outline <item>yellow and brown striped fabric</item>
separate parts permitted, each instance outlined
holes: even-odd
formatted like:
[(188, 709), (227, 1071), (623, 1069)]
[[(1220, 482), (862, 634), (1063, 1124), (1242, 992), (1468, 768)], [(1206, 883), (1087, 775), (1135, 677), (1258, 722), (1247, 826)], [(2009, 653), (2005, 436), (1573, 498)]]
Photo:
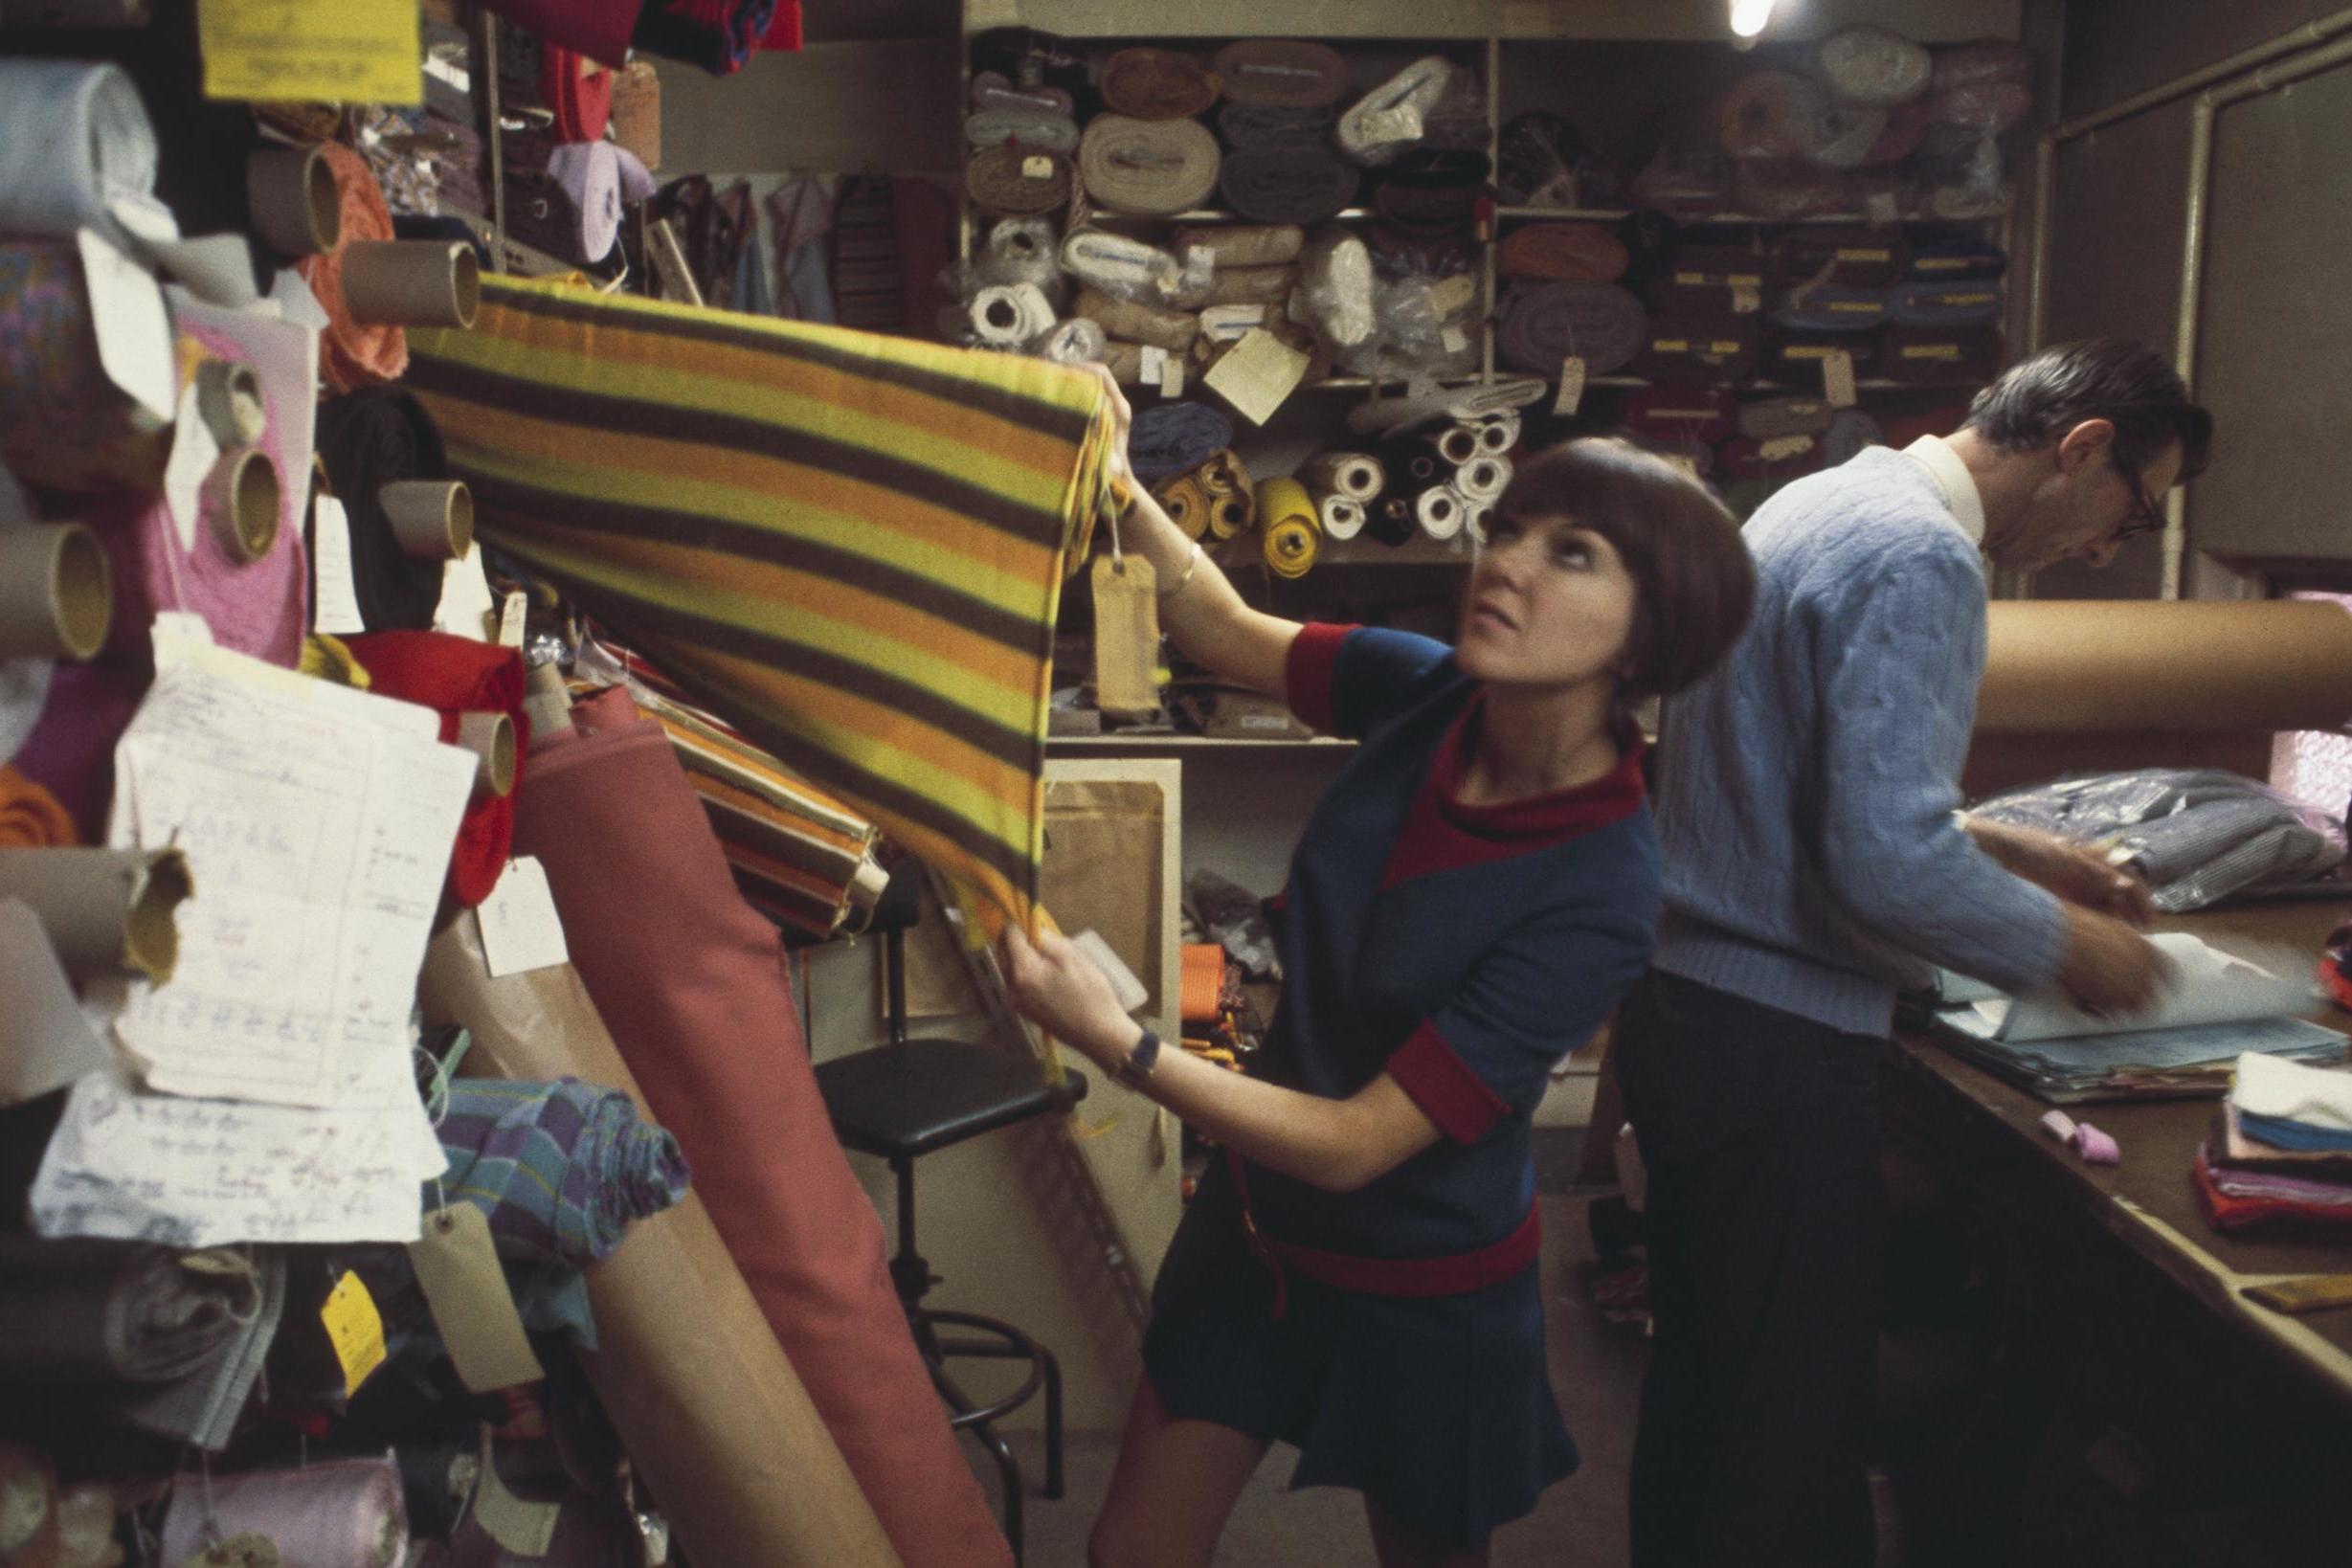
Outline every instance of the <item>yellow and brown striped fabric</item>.
[(1050, 648), (1060, 588), (1109, 492), (1109, 424), (1101, 385), (1086, 374), (1041, 361), (511, 280), (488, 279), (475, 329), (414, 332), (409, 381), (441, 429), (452, 466), (472, 487), (482, 535), (619, 632), (702, 704), (808, 780), (838, 795), (954, 880), (989, 938), (1007, 917), (1029, 923), (1042, 845), (1042, 778)]

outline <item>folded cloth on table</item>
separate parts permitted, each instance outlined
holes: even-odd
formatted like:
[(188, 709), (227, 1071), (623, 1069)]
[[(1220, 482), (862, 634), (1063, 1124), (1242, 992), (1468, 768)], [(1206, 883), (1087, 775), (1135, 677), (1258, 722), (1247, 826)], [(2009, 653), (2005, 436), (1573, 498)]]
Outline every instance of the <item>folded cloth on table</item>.
[(1502, 359), (1513, 368), (1549, 376), (1557, 375), (1567, 356), (1580, 356), (1589, 374), (1605, 374), (1621, 370), (1642, 350), (1646, 319), (1639, 298), (1616, 284), (1561, 281), (1514, 289), (1506, 299), (1497, 347)]
[(1044, 361), (490, 278), (474, 330), (420, 333), (412, 381), (451, 437), (451, 462), (473, 487), (483, 537), (575, 599), (747, 738), (944, 870), (972, 902), (983, 936), (1031, 913), (1042, 854), (1046, 673), (1061, 586), (1110, 493), (1107, 392), (1089, 374)]
[(1190, 119), (1144, 120), (1119, 114), (1103, 114), (1090, 121), (1082, 136), (1077, 156), (1080, 178), (1089, 198), (1102, 207), (1120, 213), (1163, 216), (1199, 207), (1218, 187), (1221, 152), (1215, 138), (1203, 124)]
[(0, 1235), (0, 1381), (30, 1384), (163, 1383), (189, 1378), (218, 1356), (261, 1309), (262, 1279), (241, 1256), (229, 1250), (191, 1252), (136, 1243)]
[(2245, 1173), (2217, 1171), (2206, 1146), (2201, 1143), (2192, 1167), (2192, 1184), (2201, 1208), (2211, 1224), (2221, 1230), (2305, 1226), (2352, 1227), (2352, 1187)]
[(2243, 1114), (2303, 1124), (2317, 1131), (2352, 1137), (2352, 1072), (2323, 1069), (2251, 1053), (2239, 1058), (2229, 1101)]
[(629, 1222), (662, 1211), (678, 1202), (689, 1186), (689, 1170), (675, 1138), (664, 1129), (642, 1122), (627, 1094), (569, 1078), (548, 1083), (461, 1079), (452, 1080), (437, 1130), (449, 1164), (441, 1182), (447, 1194), (482, 1209), (501, 1256), (577, 1266), (607, 1258), (618, 1247)]

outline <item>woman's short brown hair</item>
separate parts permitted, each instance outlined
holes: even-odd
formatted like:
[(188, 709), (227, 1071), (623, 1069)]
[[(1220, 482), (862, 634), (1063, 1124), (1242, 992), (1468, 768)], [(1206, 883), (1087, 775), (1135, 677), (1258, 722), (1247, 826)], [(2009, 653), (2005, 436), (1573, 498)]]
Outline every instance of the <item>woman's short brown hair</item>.
[(1581, 437), (1557, 445), (1520, 463), (1495, 509), (1519, 522), (1563, 516), (1609, 541), (1637, 583), (1638, 598), (1622, 697), (1630, 700), (1676, 693), (1707, 674), (1734, 646), (1745, 625), (1754, 602), (1754, 567), (1735, 518), (1699, 481), (1670, 463), (1618, 437)]

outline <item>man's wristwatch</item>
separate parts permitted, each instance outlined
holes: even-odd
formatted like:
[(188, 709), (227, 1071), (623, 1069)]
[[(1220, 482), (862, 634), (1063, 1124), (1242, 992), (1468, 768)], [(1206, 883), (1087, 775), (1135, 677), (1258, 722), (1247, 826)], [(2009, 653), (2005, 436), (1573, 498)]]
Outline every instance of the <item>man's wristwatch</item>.
[(1127, 1086), (1139, 1090), (1144, 1088), (1154, 1070), (1161, 1048), (1161, 1042), (1155, 1033), (1147, 1028), (1143, 1030), (1140, 1039), (1114, 1069), (1115, 1078)]

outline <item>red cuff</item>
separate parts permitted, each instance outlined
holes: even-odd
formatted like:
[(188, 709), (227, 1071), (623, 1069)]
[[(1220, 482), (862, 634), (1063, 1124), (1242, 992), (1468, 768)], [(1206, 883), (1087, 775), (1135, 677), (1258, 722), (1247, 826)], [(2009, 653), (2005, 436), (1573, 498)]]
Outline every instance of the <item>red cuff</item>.
[(1289, 647), (1286, 663), (1286, 695), (1290, 708), (1301, 721), (1320, 733), (1335, 733), (1333, 694), (1337, 658), (1346, 637), (1357, 627), (1348, 624), (1311, 622), (1302, 626)]
[(1432, 1024), (1424, 1021), (1386, 1062), (1386, 1070), (1449, 1139), (1465, 1146), (1475, 1142), (1510, 1112), (1510, 1106), (1468, 1066)]

